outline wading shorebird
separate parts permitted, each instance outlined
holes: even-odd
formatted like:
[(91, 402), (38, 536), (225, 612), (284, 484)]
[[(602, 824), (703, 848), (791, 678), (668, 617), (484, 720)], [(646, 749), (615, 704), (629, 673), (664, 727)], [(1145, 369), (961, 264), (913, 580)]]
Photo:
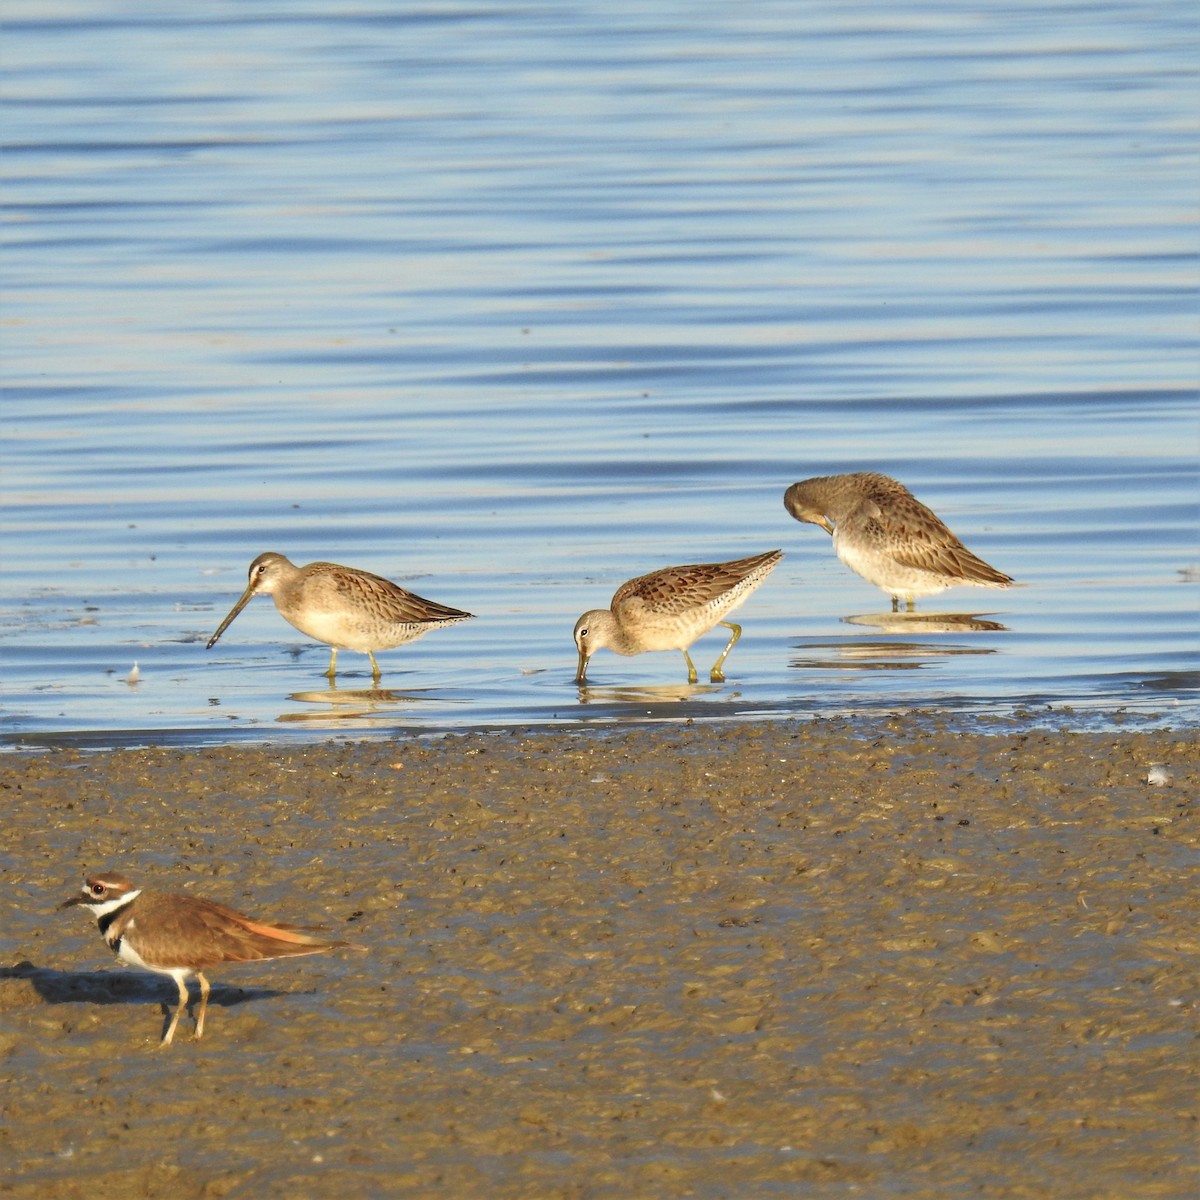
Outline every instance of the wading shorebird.
[(899, 481), (878, 473), (863, 472), (813, 478), (791, 484), (783, 498), (786, 509), (796, 520), (817, 524), (832, 535), (836, 556), (856, 573), (891, 595), (893, 611), (898, 611), (900, 599), (905, 598), (908, 611), (913, 611), (915, 597), (934, 595), (958, 584), (1007, 589), (1014, 581), (973, 554), (933, 512), (917, 500)]
[(667, 567), (627, 581), (614, 593), (610, 608), (585, 612), (575, 624), (574, 639), (578, 652), (577, 683), (585, 683), (589, 660), (596, 650), (606, 647), (625, 657), (648, 651), (675, 649), (682, 651), (688, 666), (688, 683), (697, 682), (697, 673), (687, 649), (701, 636), (719, 623), (733, 631), (731, 638), (709, 673), (712, 682), (723, 682), (722, 664), (741, 634), (741, 626), (722, 619), (749, 597), (782, 559), (782, 551), (776, 550), (728, 562)]
[(102, 937), (121, 961), (148, 971), (173, 977), (178, 987), (179, 1002), (159, 1046), (170, 1045), (181, 1015), (189, 1003), (187, 980), (193, 975), (200, 981), (201, 1001), (196, 1020), (195, 1039), (202, 1037), (210, 985), (203, 972), (217, 965), (315, 954), (337, 947), (361, 948), (346, 942), (321, 940), (303, 931), (303, 927), (255, 920), (229, 908), (197, 896), (139, 888), (120, 873), (108, 872), (85, 879), (81, 894), (66, 900), (59, 909), (82, 904), (96, 916)]
[(251, 599), (259, 593), (270, 593), (281, 616), (302, 633), (332, 647), (327, 677), (334, 679), (339, 648), (365, 653), (371, 661), (374, 682), (382, 675), (373, 652), (408, 644), (432, 630), (470, 619), (474, 615), (422, 598), (375, 574), (327, 562), (315, 562), (299, 568), (281, 554), (270, 552), (259, 555), (250, 565), (248, 586), (206, 645), (210, 649)]

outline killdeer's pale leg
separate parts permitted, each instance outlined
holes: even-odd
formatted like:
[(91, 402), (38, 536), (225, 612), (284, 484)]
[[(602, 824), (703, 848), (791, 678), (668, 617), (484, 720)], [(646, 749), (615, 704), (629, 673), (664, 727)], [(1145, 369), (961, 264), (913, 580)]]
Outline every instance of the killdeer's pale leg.
[[(159, 1044), (161, 1048), (171, 1044), (181, 1016), (188, 1006), (190, 999), (185, 977), (176, 975), (175, 980), (178, 989), (179, 997), (169, 1024)], [(198, 1025), (196, 1037), (200, 1037), (200, 1030)]]
[(201, 987), (201, 997), (200, 1006), (196, 1022), (195, 1037), (197, 1041), (202, 1037), (206, 1013), (210, 992), (210, 983), (202, 972), (198, 972), (197, 976)]

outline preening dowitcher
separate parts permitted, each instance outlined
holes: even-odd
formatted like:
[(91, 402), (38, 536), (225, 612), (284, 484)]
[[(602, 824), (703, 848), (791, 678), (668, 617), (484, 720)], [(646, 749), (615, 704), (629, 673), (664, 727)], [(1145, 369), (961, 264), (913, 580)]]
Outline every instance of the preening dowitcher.
[(893, 612), (898, 610), (901, 597), (912, 612), (915, 597), (933, 595), (958, 584), (1005, 589), (1014, 581), (973, 554), (936, 515), (896, 480), (878, 473), (863, 472), (812, 478), (792, 484), (785, 493), (785, 508), (796, 520), (818, 524), (832, 535), (835, 553), (848, 567), (892, 596)]

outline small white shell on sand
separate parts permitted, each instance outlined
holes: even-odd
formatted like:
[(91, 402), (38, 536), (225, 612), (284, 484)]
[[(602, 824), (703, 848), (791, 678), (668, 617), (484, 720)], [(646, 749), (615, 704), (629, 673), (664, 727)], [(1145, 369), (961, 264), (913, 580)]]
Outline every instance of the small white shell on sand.
[(1171, 774), (1168, 768), (1163, 764), (1152, 764), (1148, 772), (1145, 783), (1159, 787), (1171, 784)]

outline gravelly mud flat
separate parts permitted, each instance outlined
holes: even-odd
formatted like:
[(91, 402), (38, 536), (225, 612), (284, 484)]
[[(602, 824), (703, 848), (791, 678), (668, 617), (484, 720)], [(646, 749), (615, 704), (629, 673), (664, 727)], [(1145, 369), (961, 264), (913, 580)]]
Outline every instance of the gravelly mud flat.
[[(0, 1194), (21, 1196), (880, 1197), (1189, 1197), (1195, 1194), (1197, 1081), (1194, 735), (1165, 731), (1094, 734), (1011, 730), (973, 735), (893, 720), (637, 730), (620, 733), (477, 734), (377, 744), (13, 755), (0, 760), (5, 915), (0, 974)], [(173, 983), (117, 965), (82, 911), (54, 912), (87, 869), (108, 867), (266, 916), (316, 924), (369, 950), (217, 970), (205, 1038), (155, 1050)], [(1170, 765), (1168, 787), (1145, 782), (1156, 762)]]

